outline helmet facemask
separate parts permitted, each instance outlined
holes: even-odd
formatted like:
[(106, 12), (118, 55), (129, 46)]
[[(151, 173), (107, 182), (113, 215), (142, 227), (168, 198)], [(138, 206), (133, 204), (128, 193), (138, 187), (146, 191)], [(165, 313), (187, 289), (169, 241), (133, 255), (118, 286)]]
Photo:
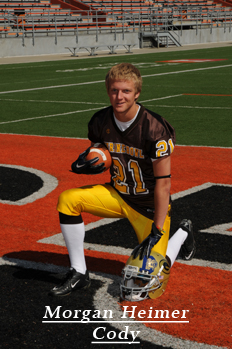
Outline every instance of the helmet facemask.
[[(144, 260), (139, 260), (138, 256), (135, 260), (132, 256), (131, 256), (122, 272), (122, 278), (120, 286), (121, 299), (129, 301), (139, 301), (144, 300), (148, 298), (156, 298), (160, 296), (165, 290), (169, 275), (169, 268), (166, 259), (157, 253), (153, 252), (148, 258), (144, 257)], [(166, 273), (166, 279), (164, 276)], [(163, 270), (165, 273), (164, 275)]]

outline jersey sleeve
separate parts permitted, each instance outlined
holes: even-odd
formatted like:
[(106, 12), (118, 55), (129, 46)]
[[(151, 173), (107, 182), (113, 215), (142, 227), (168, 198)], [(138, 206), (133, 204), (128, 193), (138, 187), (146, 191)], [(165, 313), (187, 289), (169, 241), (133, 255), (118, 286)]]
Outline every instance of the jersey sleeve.
[(109, 108), (104, 108), (106, 109), (103, 109), (94, 114), (88, 124), (88, 137), (91, 142), (96, 143), (104, 143), (103, 134), (104, 125), (106, 124), (106, 120), (110, 111)]
[(94, 113), (94, 115), (91, 119), (88, 125), (88, 138), (91, 142), (95, 143), (99, 142), (99, 128), (97, 120)]
[(174, 129), (165, 119), (161, 118), (159, 123), (155, 123), (154, 125), (151, 125), (151, 136), (146, 145), (149, 156), (152, 160), (156, 160), (163, 157), (168, 156), (172, 155), (171, 154), (174, 150), (176, 138), (175, 135), (175, 131)]

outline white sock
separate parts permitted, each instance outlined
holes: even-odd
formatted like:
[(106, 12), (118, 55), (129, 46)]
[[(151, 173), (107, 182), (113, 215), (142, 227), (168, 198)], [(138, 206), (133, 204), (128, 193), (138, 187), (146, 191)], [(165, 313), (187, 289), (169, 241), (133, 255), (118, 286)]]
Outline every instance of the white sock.
[(188, 235), (188, 233), (182, 229), (180, 227), (176, 232), (170, 239), (168, 242), (168, 246), (167, 249), (166, 254), (169, 258), (171, 262), (171, 266), (173, 265), (177, 257), (179, 252), (182, 245), (186, 239)]
[(69, 254), (70, 263), (72, 268), (73, 268), (78, 272), (85, 274), (86, 270), (86, 265), (84, 253), (84, 241), (85, 233), (84, 222), (77, 224), (60, 224), (62, 232)]

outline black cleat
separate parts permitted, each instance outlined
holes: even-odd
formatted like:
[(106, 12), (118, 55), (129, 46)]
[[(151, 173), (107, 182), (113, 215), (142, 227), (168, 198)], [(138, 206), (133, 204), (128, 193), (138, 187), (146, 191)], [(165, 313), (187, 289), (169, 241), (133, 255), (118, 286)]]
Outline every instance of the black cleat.
[(70, 294), (74, 291), (81, 288), (85, 289), (89, 287), (91, 282), (88, 271), (87, 270), (85, 274), (78, 273), (74, 268), (70, 268), (64, 279), (59, 285), (54, 287), (49, 293), (50, 296), (65, 296)]
[(193, 226), (191, 220), (183, 219), (180, 224), (179, 227), (188, 233), (188, 235), (186, 239), (181, 247), (180, 252), (181, 258), (184, 260), (190, 260), (194, 257), (196, 250), (196, 246), (193, 231)]

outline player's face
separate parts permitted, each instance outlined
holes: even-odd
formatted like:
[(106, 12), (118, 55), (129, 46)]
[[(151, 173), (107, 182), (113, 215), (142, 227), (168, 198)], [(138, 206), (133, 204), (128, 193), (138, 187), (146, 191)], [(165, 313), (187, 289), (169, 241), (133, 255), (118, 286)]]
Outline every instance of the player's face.
[(115, 80), (110, 82), (108, 93), (112, 107), (113, 107), (114, 113), (117, 119), (121, 121), (128, 121), (135, 117), (138, 107), (136, 103), (136, 99), (138, 98), (140, 93), (136, 91), (135, 84), (133, 80)]

